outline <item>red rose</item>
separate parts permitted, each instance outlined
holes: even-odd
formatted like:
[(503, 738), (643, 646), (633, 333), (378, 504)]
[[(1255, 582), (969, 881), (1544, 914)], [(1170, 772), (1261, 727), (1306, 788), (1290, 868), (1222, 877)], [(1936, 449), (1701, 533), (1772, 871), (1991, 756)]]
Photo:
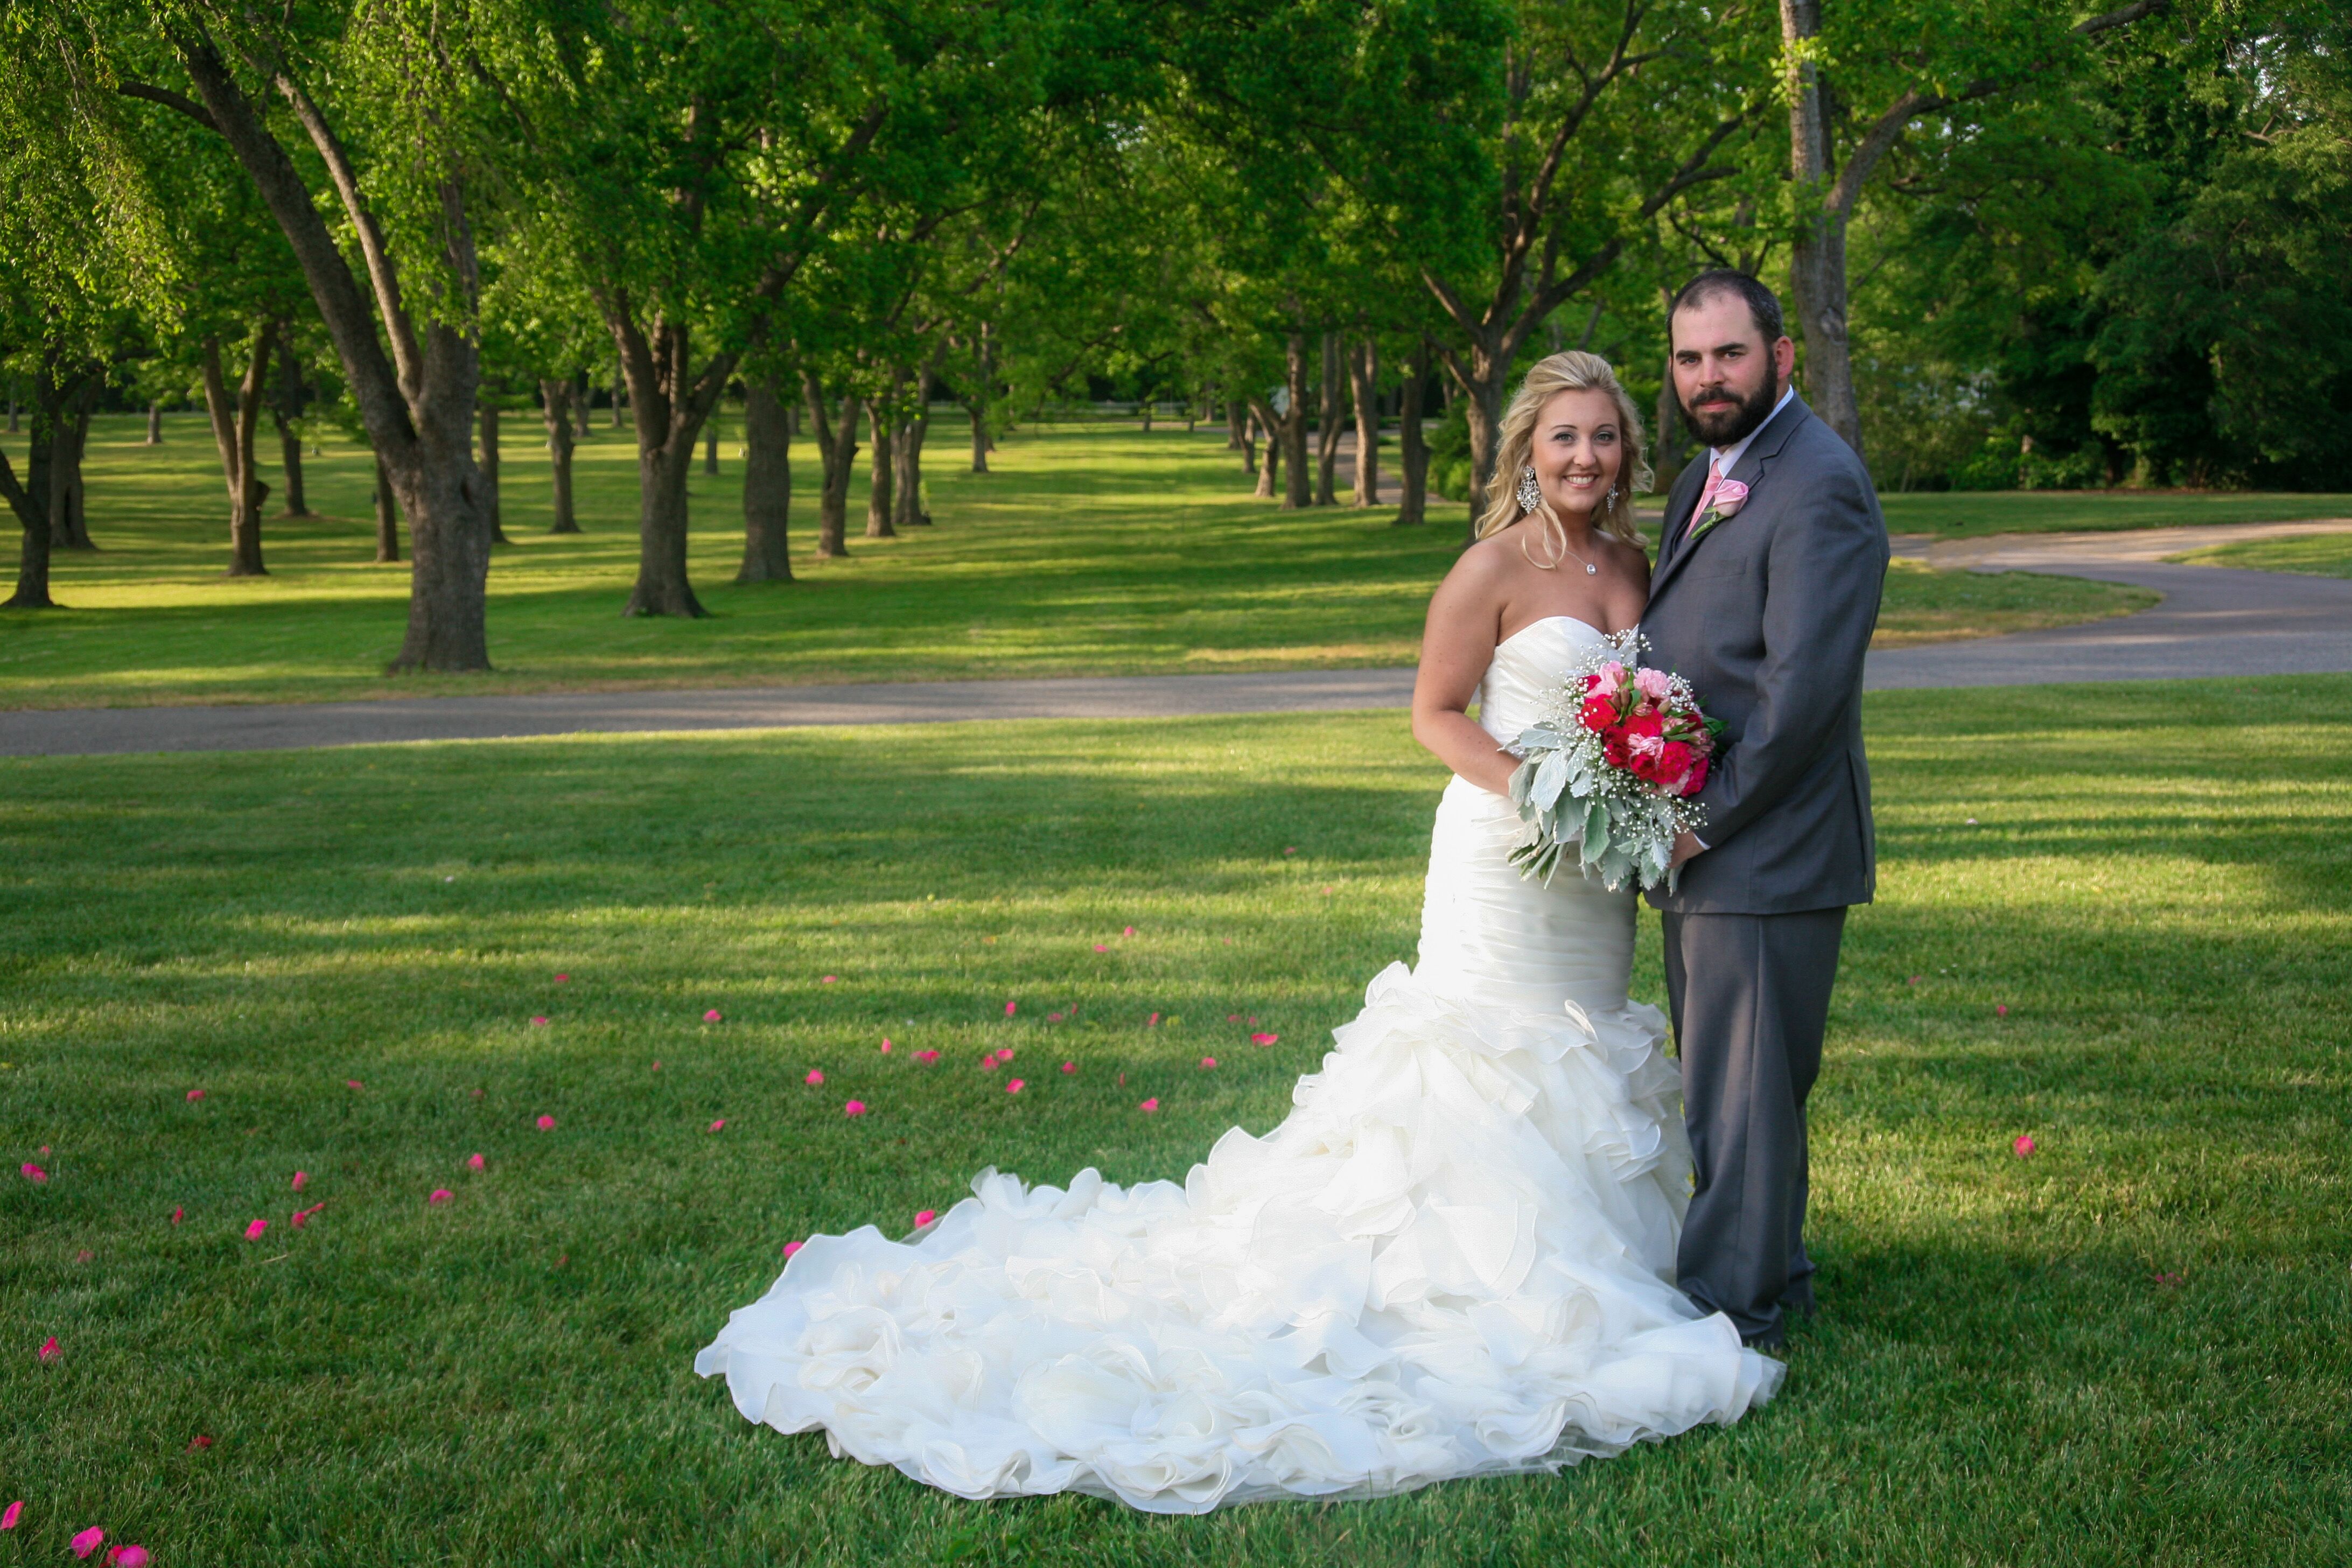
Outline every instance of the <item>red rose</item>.
[(1625, 721), (1624, 729), (1629, 736), (1635, 735), (1654, 739), (1663, 735), (1664, 726), (1658, 716), (1654, 713), (1638, 713)]
[(1679, 778), (1689, 769), (1695, 760), (1691, 748), (1680, 742), (1668, 741), (1662, 746), (1655, 762), (1656, 775), (1661, 779), (1668, 780)]
[(1696, 758), (1692, 765), (1688, 781), (1682, 792), (1685, 797), (1697, 795), (1703, 789), (1709, 769), (1709, 760), (1703, 755)]
[(1597, 732), (1607, 732), (1616, 722), (1616, 710), (1612, 700), (1606, 697), (1589, 697), (1582, 707), (1581, 721), (1585, 727)]

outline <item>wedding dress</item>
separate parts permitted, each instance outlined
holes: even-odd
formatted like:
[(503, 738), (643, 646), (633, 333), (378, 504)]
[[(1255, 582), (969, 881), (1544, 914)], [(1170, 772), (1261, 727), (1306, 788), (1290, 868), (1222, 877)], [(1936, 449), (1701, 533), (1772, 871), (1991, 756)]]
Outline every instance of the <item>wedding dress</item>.
[[(739, 1310), (694, 1365), (725, 1379), (742, 1415), (789, 1433), (824, 1428), (833, 1449), (971, 1499), (1077, 1490), (1168, 1513), (1277, 1497), (1378, 1496), (1462, 1476), (1551, 1469), (1743, 1414), (1776, 1390), (1782, 1366), (1743, 1346), (1728, 1319), (1702, 1315), (1671, 1283), (1691, 1167), (1661, 1015), (1627, 998), (1634, 898), (1563, 874), (1549, 887), (1522, 879), (1505, 859), (1521, 827), (1507, 801), (1454, 777), (1435, 815), (1417, 965), (1383, 971), (1318, 1071), (1297, 1081), (1290, 1116), (1263, 1138), (1230, 1129), (1184, 1180), (1119, 1188), (1089, 1168), (1062, 1190), (983, 1171), (967, 1198), (908, 1241), (871, 1228), (809, 1240), (762, 1299)], [(1514, 738), (1595, 628), (1556, 616), (1507, 638), (1481, 683), (1480, 723), (1501, 741)]]

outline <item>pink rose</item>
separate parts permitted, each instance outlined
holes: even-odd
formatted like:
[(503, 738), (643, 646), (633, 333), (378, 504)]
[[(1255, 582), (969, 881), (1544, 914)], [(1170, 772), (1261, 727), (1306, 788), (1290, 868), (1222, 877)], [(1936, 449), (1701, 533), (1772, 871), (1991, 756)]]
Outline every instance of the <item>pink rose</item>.
[(1718, 485), (1711, 508), (1720, 518), (1727, 518), (1735, 514), (1743, 505), (1748, 495), (1748, 487), (1744, 482), (1727, 480)]
[(1643, 695), (1654, 701), (1664, 702), (1670, 694), (1670, 677), (1665, 671), (1652, 668), (1643, 668), (1634, 674), (1634, 683)]

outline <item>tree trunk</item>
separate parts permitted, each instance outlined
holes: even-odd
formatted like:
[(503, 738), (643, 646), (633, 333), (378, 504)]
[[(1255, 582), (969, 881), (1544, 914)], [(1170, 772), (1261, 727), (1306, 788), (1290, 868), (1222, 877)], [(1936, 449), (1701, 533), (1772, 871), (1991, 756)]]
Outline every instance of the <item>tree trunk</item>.
[(913, 410), (901, 420), (894, 450), (894, 519), (898, 528), (930, 526), (932, 520), (922, 501), (921, 453), (928, 434), (933, 373), (929, 363), (916, 372)]
[(375, 563), (397, 563), (400, 559), (398, 513), (389, 476), (381, 457), (374, 458), (375, 489), (373, 498), (376, 552)]
[(626, 377), (625, 369), (620, 362), (616, 360), (615, 374), (614, 377), (610, 417), (611, 428), (619, 429), (624, 425), (623, 413)]
[(1467, 535), (1474, 540), (1477, 518), (1494, 473), (1498, 453), (1500, 423), (1510, 365), (1509, 340), (1506, 330), (1500, 328), (1474, 334), (1467, 358), (1449, 353), (1446, 361), (1451, 382), (1465, 395), (1472, 468), (1467, 510)]
[[(400, 272), (342, 142), (328, 120), (289, 77), (277, 84), (296, 104), (296, 120), (333, 182), (342, 232), (368, 271), (365, 288), (299, 169), (209, 39), (191, 29), (169, 37), (202, 102), (201, 121), (225, 140), (286, 237), (340, 359), (371, 443), (384, 460), (399, 504), (411, 527), (413, 564), (408, 621), (402, 646), (389, 670), (477, 671), (488, 668), (485, 622), (488, 542), (467, 437), (479, 373), (478, 350), (463, 321), (410, 316), (403, 301)], [(463, 187), (453, 164), (437, 174), (439, 256), (458, 285), (457, 305), (471, 310), (479, 271)]]
[(479, 434), (479, 455), (478, 462), (483, 483), (490, 541), (494, 545), (512, 542), (503, 532), (500, 496), (499, 412), (495, 403), (486, 395), (479, 399), (478, 416)]
[(1400, 454), (1402, 474), (1401, 508), (1394, 522), (1402, 527), (1425, 523), (1429, 454), (1424, 427), (1423, 401), (1430, 371), (1430, 346), (1425, 333), (1415, 346), (1400, 395)]
[(1357, 437), (1354, 494), (1354, 505), (1360, 510), (1378, 506), (1378, 458), (1380, 434), (1378, 344), (1369, 334), (1357, 342), (1348, 356), (1351, 396)]
[(1314, 505), (1336, 506), (1336, 462), (1341, 437), (1340, 404), (1341, 398), (1340, 342), (1339, 334), (1328, 331), (1321, 334), (1321, 375), (1318, 402), (1318, 458)]
[(1307, 463), (1306, 345), (1303, 331), (1290, 332), (1286, 342), (1287, 408), (1278, 427), (1285, 471), (1282, 510), (1302, 510), (1312, 504), (1311, 479)]
[(572, 460), (575, 443), (571, 384), (563, 380), (543, 379), (541, 383), (542, 416), (547, 434), (547, 447), (551, 460), (553, 521), (551, 534), (575, 534), (581, 532), (574, 510)]
[(706, 428), (704, 444), (703, 472), (706, 476), (716, 476), (719, 474), (719, 430), (715, 417)]
[(1806, 402), (1860, 455), (1863, 444), (1852, 374), (1848, 321), (1846, 244), (1850, 209), (1833, 191), (1820, 69), (1805, 52), (1820, 30), (1820, 0), (1780, 0), (1784, 48), (1791, 62), (1788, 85), (1791, 142), (1791, 173), (1799, 217), (1791, 246), (1790, 285), (1803, 337)]
[(306, 518), (313, 515), (308, 508), (303, 483), (301, 440), (298, 430), (288, 422), (282, 412), (273, 410), (272, 416), (280, 442), (281, 468), (285, 489), (283, 516), (289, 518)]
[(1139, 402), (1140, 425), (1141, 432), (1147, 434), (1151, 431), (1153, 416), (1155, 412), (1155, 404), (1153, 400), (1144, 399)]
[(886, 391), (868, 403), (868, 416), (873, 435), (866, 535), (869, 540), (897, 537), (893, 518), (894, 452), (898, 406), (905, 386), (906, 372), (894, 368)]
[(1277, 435), (1278, 424), (1269, 405), (1260, 399), (1252, 398), (1250, 402), (1251, 416), (1264, 443), (1264, 461), (1257, 465), (1257, 481), (1253, 494), (1261, 499), (1276, 499), (1283, 447)]
[(281, 324), (277, 334), (278, 374), (271, 412), (280, 442), (283, 487), (283, 516), (303, 519), (314, 515), (308, 507), (304, 485), (301, 443), (299, 422), (307, 406), (308, 392), (302, 381), (299, 358), (289, 330)]
[(583, 369), (576, 372), (567, 384), (569, 402), (577, 427), (577, 439), (585, 440), (593, 435), (592, 416), (593, 393), (587, 372)]
[(963, 405), (969, 414), (971, 429), (971, 472), (977, 474), (990, 473), (987, 458), (989, 444), (986, 432), (983, 402), (966, 401)]
[(88, 528), (83, 462), (95, 400), (100, 389), (100, 375), (92, 373), (79, 381), (79, 389), (61, 408), (50, 471), (50, 514), (52, 547), (74, 551), (96, 551)]
[(265, 321), (257, 328), (247, 369), (233, 400), (226, 383), (217, 337), (208, 337), (203, 344), (203, 375), (207, 406), (231, 503), (232, 559), (226, 576), (267, 575), (261, 547), (261, 510), (269, 488), (257, 479), (255, 454), (256, 431), (261, 405), (263, 383), (274, 336), (274, 324)]
[[(152, 447), (163, 444), (160, 403), (152, 401), (147, 406), (147, 419), (146, 433), (143, 445)], [(12, 420), (11, 430), (15, 427)]]
[(791, 424), (776, 380), (747, 383), (744, 407), (746, 456), (742, 497), (745, 534), (744, 556), (735, 582), (739, 584), (793, 581), (787, 542), (792, 485), (790, 465)]
[(891, 513), (893, 492), (893, 419), (884, 400), (877, 398), (868, 403), (866, 411), (872, 432), (869, 476), (869, 489), (865, 533), (867, 540), (897, 537)]
[(706, 614), (690, 585), (688, 571), (688, 476), (699, 435), (716, 407), (737, 361), (733, 353), (716, 355), (698, 373), (694, 372), (689, 328), (657, 316), (646, 327), (613, 296), (607, 298), (607, 322), (622, 353), (637, 444), (640, 492), (640, 554), (637, 578), (623, 614), (698, 617)]
[[(1223, 400), (1227, 434), (1226, 449), (1236, 451), (1244, 450), (1248, 443), (1248, 431), (1245, 410), (1238, 400), (1228, 395)], [(1254, 473), (1255, 466), (1254, 457), (1247, 463), (1247, 468)]]
[[(1669, 339), (1661, 386), (1656, 404), (1653, 463), (1654, 489), (1662, 494), (1670, 489), (1684, 463), (1680, 405), (1675, 384), (1672, 350)], [(1670, 311), (1674, 289), (1661, 286), (1662, 312)]]
[[(54, 397), (42, 395), (47, 387), (37, 384), (26, 476), (20, 484), (5, 451), (0, 449), (0, 490), (17, 517), (21, 533), (19, 565), (15, 591), (3, 607), (25, 609), (58, 608), (49, 592), (51, 537), (47, 501), (55, 440)], [(18, 429), (13, 384), (10, 407), (12, 433)], [(39, 382), (46, 384), (48, 376), (44, 366)]]
[(820, 560), (846, 557), (846, 499), (856, 451), (857, 419), (860, 404), (853, 393), (843, 395), (837, 425), (830, 418), (823, 388), (814, 373), (803, 372), (803, 392), (811, 437), (818, 445), (821, 462), (820, 526), (817, 556)]

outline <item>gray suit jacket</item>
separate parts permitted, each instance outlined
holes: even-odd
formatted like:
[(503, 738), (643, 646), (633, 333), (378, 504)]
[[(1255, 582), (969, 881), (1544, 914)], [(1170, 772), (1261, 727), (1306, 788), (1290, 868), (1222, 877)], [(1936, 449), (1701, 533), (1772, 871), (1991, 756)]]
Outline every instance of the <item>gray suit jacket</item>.
[(1728, 476), (1750, 487), (1744, 507), (1694, 540), (1684, 530), (1708, 471), (1706, 453), (1684, 470), (1669, 497), (1664, 539), (1642, 622), (1655, 662), (1689, 679), (1707, 713), (1727, 723), (1699, 801), (1709, 819), (1699, 835), (1712, 847), (1684, 867), (1677, 892), (1652, 891), (1654, 907), (1681, 913), (1781, 914), (1870, 901), (1874, 890), (1874, 840), (1861, 723), (1863, 661), (1874, 627), (1890, 551), (1873, 484), (1859, 457), (1800, 400), (1791, 399), (1758, 433)]

